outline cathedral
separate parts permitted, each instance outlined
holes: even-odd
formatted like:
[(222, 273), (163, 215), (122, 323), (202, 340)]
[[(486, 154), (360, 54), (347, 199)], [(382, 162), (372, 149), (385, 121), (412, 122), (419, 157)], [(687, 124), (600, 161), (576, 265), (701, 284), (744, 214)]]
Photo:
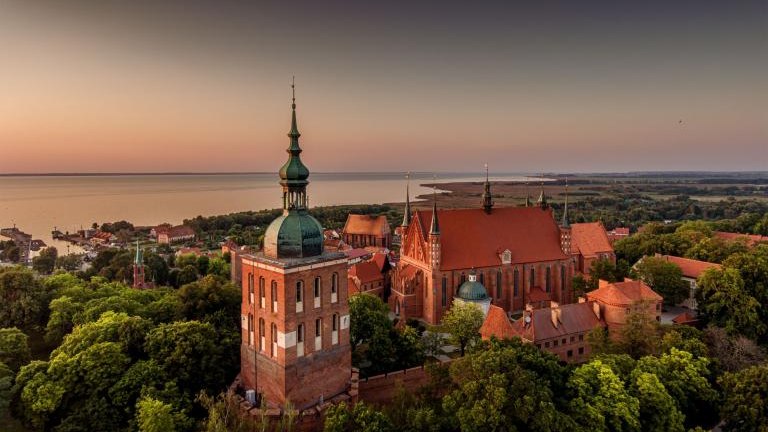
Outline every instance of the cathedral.
[(349, 337), (350, 325), (347, 282), (347, 259), (343, 253), (325, 251), (323, 245), (323, 230), (320, 224), (308, 211), (307, 190), (309, 171), (301, 160), (294, 93), (288, 155), (288, 159), (279, 171), (283, 211), (266, 229), (263, 252), (242, 256), (242, 300), (241, 311), (242, 331), (240, 384), (247, 391), (254, 391), (270, 406), (284, 406), (289, 402), (301, 410), (322, 403), (344, 393), (348, 388), (352, 373)]
[[(571, 290), (572, 279), (576, 272), (583, 272), (594, 259), (616, 260), (602, 224), (569, 224), (567, 210), (567, 194), (562, 220), (558, 223), (543, 191), (534, 206), (528, 199), (525, 207), (494, 208), (490, 182), (486, 174), (481, 206), (477, 208), (439, 210), (435, 201), (432, 210), (411, 212), (407, 194), (404, 217), (400, 229), (402, 240), (400, 260), (392, 275), (392, 292), (389, 300), (391, 309), (398, 315), (421, 319), (432, 324), (437, 324), (455, 299), (475, 301), (477, 296), (490, 299), (493, 304), (507, 312), (521, 312), (527, 307), (547, 307), (551, 302), (569, 303), (574, 301)], [(486, 290), (481, 294), (477, 288), (470, 291), (460, 289), (469, 279)], [(462, 292), (473, 292), (473, 298), (462, 298)]]

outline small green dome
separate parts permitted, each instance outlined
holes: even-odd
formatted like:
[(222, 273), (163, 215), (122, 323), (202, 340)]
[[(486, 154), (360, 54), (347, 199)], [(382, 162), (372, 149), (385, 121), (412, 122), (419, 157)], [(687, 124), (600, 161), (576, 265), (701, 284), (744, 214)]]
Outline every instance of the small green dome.
[(463, 300), (473, 301), (484, 300), (488, 299), (487, 291), (486, 290), (482, 283), (478, 282), (474, 270), (469, 274), (469, 279), (460, 286), (457, 295), (457, 297)]
[(292, 183), (302, 184), (306, 185), (309, 174), (309, 170), (302, 162), (300, 158), (297, 156), (295, 157), (290, 157), (283, 166), (279, 169), (279, 175), (282, 181)]
[(315, 218), (303, 211), (292, 211), (275, 219), (266, 230), (264, 240), (264, 253), (271, 258), (300, 258), (320, 255), (323, 251), (323, 228)]

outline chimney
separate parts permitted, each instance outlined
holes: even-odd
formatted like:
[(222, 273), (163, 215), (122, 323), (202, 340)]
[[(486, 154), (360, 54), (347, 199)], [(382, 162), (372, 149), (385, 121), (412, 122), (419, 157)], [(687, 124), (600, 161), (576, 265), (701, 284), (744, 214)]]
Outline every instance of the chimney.
[(551, 320), (554, 327), (557, 328), (559, 323), (560, 321), (561, 323), (561, 310), (558, 303), (553, 301), (552, 300), (550, 309), (551, 311)]
[(586, 298), (582, 296), (579, 296), (578, 299), (578, 303), (584, 303), (586, 302)]
[(601, 318), (600, 306), (598, 302), (592, 302), (592, 305), (593, 311), (599, 321)]

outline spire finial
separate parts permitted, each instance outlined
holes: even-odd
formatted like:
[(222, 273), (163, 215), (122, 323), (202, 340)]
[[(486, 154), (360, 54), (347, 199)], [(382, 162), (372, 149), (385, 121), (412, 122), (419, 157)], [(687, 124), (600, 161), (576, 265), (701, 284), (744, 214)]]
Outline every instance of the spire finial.
[(486, 178), (484, 186), (484, 190), (482, 196), (483, 204), (482, 202), (483, 208), (486, 214), (490, 214), (492, 210), (493, 205), (493, 201), (491, 191), (489, 179), (489, 174), (488, 165), (489, 164), (485, 163)]
[(544, 176), (542, 172), (540, 175), (540, 195), (537, 201), (537, 202), (542, 209), (546, 209), (548, 205), (546, 196), (544, 190), (543, 184)]
[(292, 109), (294, 109), (294, 111), (296, 107), (295, 100), (295, 76), (292, 76), (292, 81), (291, 85), (292, 93)]
[(411, 221), (411, 213), (409, 197), (409, 191), (410, 175), (411, 175), (410, 171), (406, 173), (406, 201), (405, 205), (403, 221), (401, 225), (405, 227), (409, 226)]
[(430, 235), (439, 235), (440, 233), (439, 222), (437, 212), (436, 184), (435, 184), (437, 177), (436, 175), (433, 175), (433, 208), (432, 219), (431, 224)]
[(565, 181), (565, 199), (563, 213), (562, 221), (561, 223), (562, 227), (569, 227), (570, 225), (568, 217), (568, 179), (566, 176)]

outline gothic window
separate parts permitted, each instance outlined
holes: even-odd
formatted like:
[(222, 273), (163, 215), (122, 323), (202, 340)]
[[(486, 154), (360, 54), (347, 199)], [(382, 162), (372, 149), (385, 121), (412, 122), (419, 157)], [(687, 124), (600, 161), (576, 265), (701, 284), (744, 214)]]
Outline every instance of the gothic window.
[(549, 293), (551, 292), (551, 267), (549, 266), (547, 267), (546, 268), (546, 278), (545, 282), (546, 286), (546, 292)]
[(520, 275), (519, 271), (516, 267), (513, 274), (513, 293), (514, 297), (518, 297), (519, 295), (519, 289)]
[(562, 264), (560, 270), (560, 281), (561, 297), (564, 293), (566, 288), (566, 268), (564, 264)]
[(447, 303), (447, 286), (445, 285), (443, 285), (441, 289), (441, 303), (442, 307), (446, 307)]
[(529, 288), (533, 288), (535, 284), (535, 270), (532, 266), (530, 269)]
[(496, 296), (497, 298), (501, 298), (502, 294), (502, 272), (501, 270), (497, 270), (496, 275)]

